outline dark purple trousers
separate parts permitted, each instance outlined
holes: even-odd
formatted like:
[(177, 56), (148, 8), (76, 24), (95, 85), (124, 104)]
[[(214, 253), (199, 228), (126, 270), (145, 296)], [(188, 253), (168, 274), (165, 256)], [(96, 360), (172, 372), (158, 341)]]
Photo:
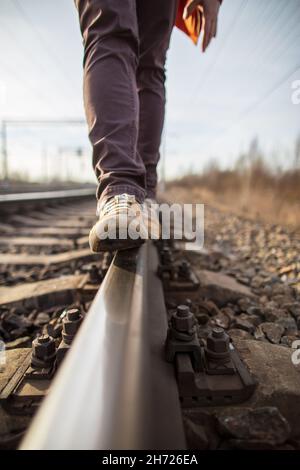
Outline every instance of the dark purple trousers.
[(98, 199), (124, 193), (134, 194), (141, 203), (145, 197), (155, 197), (160, 142), (164, 120), (165, 100), (165, 60), (177, 11), (178, 0), (74, 0), (78, 10), (84, 46), (84, 102), (89, 130), (89, 135), (93, 148), (93, 164), (99, 184), (97, 193)]

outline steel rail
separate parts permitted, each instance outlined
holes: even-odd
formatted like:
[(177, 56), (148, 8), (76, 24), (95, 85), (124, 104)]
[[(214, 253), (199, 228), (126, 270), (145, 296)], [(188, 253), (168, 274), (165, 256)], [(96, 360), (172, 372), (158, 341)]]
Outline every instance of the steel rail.
[(63, 190), (51, 191), (46, 191), (22, 193), (4, 194), (0, 195), (0, 213), (13, 211), (16, 207), (18, 210), (21, 206), (36, 205), (47, 203), (63, 201), (68, 201), (85, 198), (93, 196), (95, 197), (96, 190), (93, 188), (80, 188), (78, 189)]
[(31, 201), (50, 200), (64, 198), (62, 199), (81, 197), (95, 195), (95, 188), (82, 188), (80, 189), (65, 190), (51, 191), (46, 191), (22, 193), (5, 194), (0, 195), (0, 204), (3, 204), (27, 201)]
[(163, 349), (167, 328), (167, 320), (161, 282), (156, 274), (158, 259), (157, 251), (152, 243), (147, 242), (141, 248), (117, 253), (72, 346), (51, 387), (49, 394), (44, 400), (21, 445), (22, 449), (185, 449), (185, 442), (177, 388), (173, 366), (165, 362)]

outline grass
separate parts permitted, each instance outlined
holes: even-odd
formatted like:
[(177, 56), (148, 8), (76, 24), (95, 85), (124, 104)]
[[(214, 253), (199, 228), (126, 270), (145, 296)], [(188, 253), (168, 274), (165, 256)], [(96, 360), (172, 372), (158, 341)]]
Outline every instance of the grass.
[(170, 198), (187, 202), (198, 202), (214, 204), (241, 214), (250, 217), (271, 223), (290, 226), (296, 230), (300, 230), (300, 168), (296, 166), (291, 169), (285, 171), (278, 169), (274, 169), (267, 165), (262, 155), (253, 151), (247, 155), (240, 158), (235, 168), (231, 170), (222, 170), (214, 163), (200, 174), (191, 174), (167, 184), (167, 191)]

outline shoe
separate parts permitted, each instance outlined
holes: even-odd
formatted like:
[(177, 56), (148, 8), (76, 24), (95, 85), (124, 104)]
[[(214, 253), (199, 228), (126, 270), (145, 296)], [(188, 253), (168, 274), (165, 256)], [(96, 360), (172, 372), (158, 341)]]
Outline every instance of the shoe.
[(99, 208), (99, 220), (92, 228), (89, 235), (89, 242), (91, 250), (96, 252), (122, 250), (139, 246), (149, 237), (148, 220), (145, 213), (144, 205), (138, 203), (134, 195), (124, 194), (114, 196), (103, 201)]
[(144, 202), (144, 209), (148, 222), (148, 224), (149, 238), (153, 240), (158, 240), (161, 236), (161, 225), (159, 219), (159, 206), (156, 200), (151, 198), (146, 198)]

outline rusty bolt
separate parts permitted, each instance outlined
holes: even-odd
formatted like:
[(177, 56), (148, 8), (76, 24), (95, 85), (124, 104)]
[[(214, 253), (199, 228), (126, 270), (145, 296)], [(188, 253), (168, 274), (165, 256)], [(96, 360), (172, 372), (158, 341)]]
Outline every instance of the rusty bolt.
[(186, 278), (190, 276), (190, 272), (191, 270), (189, 261), (183, 260), (179, 266), (179, 275)]
[(66, 312), (66, 318), (70, 321), (74, 321), (78, 320), (81, 316), (80, 310), (78, 308), (75, 308), (71, 309), (67, 309)]
[(223, 338), (225, 337), (225, 333), (224, 329), (219, 327), (216, 327), (212, 329), (212, 336), (214, 339), (218, 339)]
[(229, 349), (229, 337), (222, 328), (217, 327), (212, 329), (212, 331), (207, 338), (207, 349), (213, 352), (218, 353), (224, 353), (228, 351)]
[(89, 281), (92, 283), (98, 283), (102, 281), (102, 276), (99, 269), (96, 264), (94, 264), (90, 267), (89, 272)]
[(34, 340), (32, 343), (33, 351), (33, 355), (38, 358), (43, 359), (49, 357), (54, 353), (55, 353), (55, 343), (53, 338), (48, 335), (42, 335)]
[(79, 328), (83, 318), (79, 309), (78, 308), (74, 308), (72, 309), (68, 309), (66, 310), (66, 314), (63, 320), (63, 329), (62, 334), (63, 338), (68, 345), (70, 343), (77, 332)]
[(192, 331), (195, 324), (195, 320), (194, 316), (187, 305), (179, 305), (177, 308), (176, 313), (172, 316), (171, 323), (172, 327), (176, 330), (182, 332), (190, 332)]
[(56, 353), (56, 348), (54, 339), (48, 335), (43, 335), (36, 338), (32, 343), (32, 367), (46, 367), (52, 365), (55, 359)]
[(184, 317), (188, 317), (190, 313), (190, 310), (188, 305), (178, 305), (177, 310), (176, 309), (177, 316), (182, 318)]
[(182, 270), (187, 271), (191, 270), (190, 269), (190, 264), (187, 260), (183, 260), (180, 265)]
[(50, 339), (49, 335), (45, 334), (37, 338), (36, 339), (39, 345), (40, 344), (48, 344), (50, 340)]

